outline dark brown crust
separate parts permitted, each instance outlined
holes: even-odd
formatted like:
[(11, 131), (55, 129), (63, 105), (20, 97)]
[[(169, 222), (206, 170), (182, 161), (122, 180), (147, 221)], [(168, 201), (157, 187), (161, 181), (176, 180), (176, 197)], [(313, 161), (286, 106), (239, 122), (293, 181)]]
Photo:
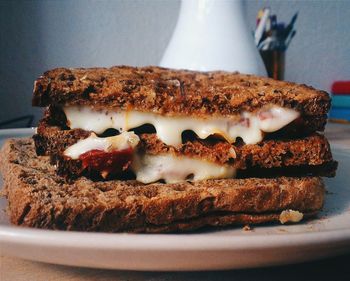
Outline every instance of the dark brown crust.
[(170, 184), (157, 184), (144, 185), (135, 181), (123, 181), (93, 182), (83, 177), (70, 184), (65, 183), (64, 179), (56, 175), (54, 167), (50, 165), (48, 157), (42, 156), (36, 156), (32, 139), (7, 140), (0, 153), (0, 170), (4, 178), (4, 192), (8, 200), (10, 217), (12, 223), (19, 225), (42, 228), (71, 230), (115, 232), (119, 231), (140, 232), (155, 232), (186, 231), (196, 229), (207, 225), (218, 226), (237, 224), (263, 223), (278, 220), (280, 212), (287, 209), (298, 210), (307, 216), (313, 215), (322, 208), (324, 199), (324, 186), (322, 180), (316, 177), (294, 178), (257, 179), (253, 178), (249, 179), (209, 180), (192, 183)]
[(256, 166), (248, 169), (242, 169), (237, 171), (236, 178), (248, 178), (252, 177), (263, 178), (273, 178), (281, 176), (295, 177), (308, 176), (334, 177), (336, 174), (336, 170), (338, 165), (338, 161), (330, 161), (322, 164), (316, 165), (308, 165), (288, 166), (282, 167), (264, 168)]
[[(255, 166), (267, 168), (306, 165), (319, 165), (333, 160), (329, 144), (326, 138), (322, 135), (316, 133), (302, 139), (266, 140), (258, 144), (244, 145), (239, 145), (230, 144), (224, 141), (217, 141), (212, 143), (200, 140), (188, 141), (175, 148), (162, 143), (155, 134), (144, 134), (140, 136), (141, 140), (141, 150), (150, 154), (154, 155), (166, 153), (171, 153), (180, 156), (186, 156), (195, 157), (222, 164), (228, 164), (240, 169), (248, 169)], [(235, 152), (233, 155), (230, 151), (231, 147)]]
[[(334, 176), (337, 163), (333, 161), (329, 144), (326, 138), (322, 135), (316, 133), (302, 139), (267, 140), (255, 145), (236, 144), (232, 145), (223, 140), (202, 140), (194, 139), (185, 142), (177, 147), (168, 146), (160, 141), (155, 134), (141, 134), (139, 149), (142, 153), (146, 153), (154, 155), (169, 153), (178, 156), (185, 156), (202, 159), (220, 164), (232, 165), (234, 167), (241, 170), (250, 170), (253, 168), (259, 168), (300, 167), (297, 170), (293, 169), (289, 172), (284, 169), (285, 175), (298, 171), (303, 175)], [(53, 163), (57, 165), (57, 170), (60, 174), (69, 177), (77, 177), (83, 175), (90, 177), (95, 177), (96, 175), (84, 170), (79, 160), (70, 160), (62, 156), (62, 153), (67, 147), (88, 136), (89, 132), (81, 130), (63, 130), (56, 126), (50, 126), (44, 119), (40, 122), (37, 130), (37, 134), (33, 136), (35, 142), (36, 150), (39, 155), (50, 155)], [(306, 168), (311, 165), (313, 168)], [(254, 176), (254, 173), (247, 173)], [(282, 174), (279, 170), (277, 174)]]
[(170, 115), (194, 115), (198, 116), (209, 115), (225, 116), (235, 114), (241, 111), (253, 111), (267, 104), (273, 104), (296, 109), (303, 115), (313, 115), (320, 116), (326, 114), (330, 107), (330, 98), (327, 93), (308, 86), (261, 77), (236, 73), (222, 72), (200, 72), (181, 70), (173, 70), (156, 67), (142, 67), (117, 66), (110, 68), (93, 68), (85, 69), (81, 68), (75, 69), (59, 68), (48, 71), (36, 80), (34, 87), (34, 93), (32, 103), (35, 106), (62, 105), (90, 105), (94, 107), (103, 107), (127, 109), (131, 108), (142, 111), (151, 111), (155, 113)]
[[(150, 233), (173, 232), (181, 232), (194, 230), (208, 226), (213, 227), (223, 227), (233, 225), (251, 225), (276, 222), (279, 222), (280, 213), (249, 214), (244, 214), (232, 213), (230, 214), (221, 214), (206, 216), (184, 221), (174, 222), (170, 224), (161, 226), (157, 225), (142, 227), (138, 229), (133, 229), (132, 232), (145, 232)], [(318, 211), (313, 211), (309, 212), (303, 212), (303, 219), (307, 219), (316, 215)]]

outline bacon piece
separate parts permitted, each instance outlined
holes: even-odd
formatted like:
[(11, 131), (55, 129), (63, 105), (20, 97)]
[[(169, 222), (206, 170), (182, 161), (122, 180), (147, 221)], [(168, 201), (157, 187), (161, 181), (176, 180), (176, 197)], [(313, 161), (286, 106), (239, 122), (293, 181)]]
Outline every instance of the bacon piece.
[(130, 148), (108, 152), (101, 150), (93, 150), (83, 153), (79, 158), (82, 162), (83, 169), (86, 169), (100, 172), (101, 176), (105, 178), (110, 174), (119, 174), (127, 170), (130, 166), (132, 161), (133, 155), (133, 150), (130, 146)]

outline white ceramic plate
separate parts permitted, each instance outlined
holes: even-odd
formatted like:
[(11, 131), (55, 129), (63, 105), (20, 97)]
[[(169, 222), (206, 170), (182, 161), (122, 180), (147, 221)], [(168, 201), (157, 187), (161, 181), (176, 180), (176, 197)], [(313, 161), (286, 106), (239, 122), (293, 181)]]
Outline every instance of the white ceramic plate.
[[(11, 226), (6, 215), (3, 211), (6, 203), (3, 198), (0, 203), (0, 232), (1, 252), (6, 255), (11, 255), (27, 259), (58, 264), (115, 269), (142, 270), (205, 270), (254, 267), (301, 262), (331, 256), (350, 251), (350, 188), (349, 183), (350, 151), (335, 146), (333, 150), (335, 160), (339, 160), (339, 167), (337, 177), (333, 179), (326, 179), (328, 191), (324, 210), (318, 218), (301, 224), (284, 226), (280, 225), (255, 227), (250, 231), (244, 231), (240, 228), (184, 234), (165, 234), (161, 235), (88, 233), (56, 231), (33, 229)], [(0, 130), (1, 143), (4, 138), (30, 135), (34, 131), (30, 129)]]

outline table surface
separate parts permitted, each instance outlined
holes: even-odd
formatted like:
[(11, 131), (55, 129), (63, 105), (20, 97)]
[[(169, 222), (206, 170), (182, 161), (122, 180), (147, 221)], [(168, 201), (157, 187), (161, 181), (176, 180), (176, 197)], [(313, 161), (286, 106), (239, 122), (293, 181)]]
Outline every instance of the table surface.
[[(193, 281), (206, 280), (257, 280), (262, 281), (267, 280), (271, 281), (276, 280), (281, 280), (285, 281), (294, 280), (315, 280), (319, 281), (326, 280), (350, 280), (350, 266), (348, 265), (350, 260), (350, 254), (318, 261), (286, 266), (226, 271), (194, 272), (140, 272), (109, 270), (94, 269), (73, 267), (40, 263), (2, 255), (0, 246), (0, 281), (24, 281), (32, 280), (39, 281), (43, 280), (47, 281), (56, 280), (72, 280), (76, 281), (81, 280), (120, 280), (139, 281), (144, 280), (161, 281), (176, 281), (189, 280)], [(332, 123), (327, 126), (326, 134), (331, 143), (339, 145), (346, 148), (350, 148), (350, 125), (344, 124), (336, 124)]]

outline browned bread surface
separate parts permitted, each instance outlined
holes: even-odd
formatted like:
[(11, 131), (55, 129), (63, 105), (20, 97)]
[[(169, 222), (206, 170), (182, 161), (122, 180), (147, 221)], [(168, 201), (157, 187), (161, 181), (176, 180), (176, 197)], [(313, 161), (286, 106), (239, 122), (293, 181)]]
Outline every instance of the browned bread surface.
[(304, 115), (314, 115), (321, 116), (328, 112), (330, 105), (330, 98), (327, 93), (308, 86), (251, 75), (218, 71), (212, 72), (200, 72), (184, 70), (175, 70), (157, 67), (142, 67), (117, 66), (110, 68), (58, 68), (46, 72), (36, 80), (34, 87), (33, 106), (64, 105), (90, 105), (94, 107), (110, 107), (127, 109), (131, 108), (142, 111), (151, 111), (157, 113), (171, 115), (231, 115), (243, 110), (253, 111), (267, 104), (274, 104), (297, 109)]
[(286, 209), (297, 210), (304, 213), (306, 217), (314, 214), (322, 208), (324, 197), (324, 186), (322, 180), (316, 177), (294, 178), (283, 177), (272, 179), (250, 179), (210, 180), (191, 183), (167, 184), (158, 183), (146, 185), (133, 181), (117, 181), (93, 182), (85, 178), (81, 178), (69, 184), (56, 174), (47, 156), (36, 156), (32, 139), (17, 139), (7, 141), (1, 150), (0, 169), (4, 179), (4, 192), (8, 199), (10, 218), (13, 224), (42, 228), (93, 231), (105, 231), (158, 232), (181, 231), (196, 229), (207, 225), (220, 226), (235, 224), (260, 223), (274, 221), (278, 221), (280, 212)]
[[(142, 152), (155, 155), (170, 153), (177, 156), (185, 156), (202, 159), (220, 164), (226, 164), (231, 165), (238, 169), (244, 170), (254, 168), (273, 168), (297, 166), (302, 166), (300, 175), (311, 174), (325, 176), (333, 176), (336, 168), (332, 156), (329, 144), (326, 138), (322, 135), (316, 133), (302, 139), (267, 140), (258, 144), (250, 145), (239, 144), (233, 145), (221, 140), (205, 140), (193, 139), (185, 142), (177, 147), (168, 146), (160, 141), (155, 134), (140, 134), (141, 141), (139, 148)], [(69, 160), (61, 155), (67, 147), (88, 136), (89, 132), (81, 130), (63, 130), (56, 126), (51, 126), (43, 120), (39, 124), (36, 135), (34, 137), (36, 149), (39, 155), (51, 155), (53, 163), (57, 164), (59, 173), (70, 177), (84, 175), (89, 176), (88, 172), (83, 169), (80, 160)], [(328, 169), (309, 169), (304, 166), (323, 166), (328, 166)]]
[(304, 165), (319, 165), (333, 160), (329, 144), (326, 138), (322, 135), (316, 133), (305, 138), (299, 139), (266, 140), (256, 144), (230, 144), (224, 141), (209, 141), (195, 140), (186, 142), (177, 147), (168, 146), (159, 140), (155, 134), (143, 134), (140, 136), (141, 142), (141, 150), (154, 155), (166, 153), (171, 153), (177, 156), (186, 156), (195, 157), (222, 164), (228, 164), (240, 169), (248, 169), (255, 166), (267, 168)]

